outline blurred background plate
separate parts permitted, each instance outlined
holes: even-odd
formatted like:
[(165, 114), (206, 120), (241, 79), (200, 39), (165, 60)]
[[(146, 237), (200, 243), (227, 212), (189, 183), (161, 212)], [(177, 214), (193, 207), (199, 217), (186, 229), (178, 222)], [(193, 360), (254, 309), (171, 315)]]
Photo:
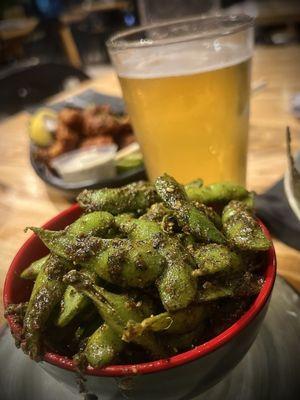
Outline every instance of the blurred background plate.
[[(84, 182), (78, 183), (67, 183), (50, 169), (47, 166), (44, 162), (38, 160), (35, 156), (35, 149), (34, 145), (30, 145), (30, 162), (37, 175), (48, 185), (54, 188), (67, 198), (74, 199), (79, 192), (86, 188), (89, 189), (95, 189), (105, 187), (118, 187), (129, 183), (135, 181), (147, 178), (145, 170), (143, 166), (131, 170), (117, 175), (113, 178), (107, 179), (103, 179), (89, 183)], [(86, 90), (77, 96), (71, 97), (65, 101), (47, 105), (48, 108), (58, 111), (66, 107), (72, 107), (85, 108), (93, 104), (109, 104), (113, 112), (117, 114), (121, 114), (124, 113), (124, 103), (122, 99), (118, 97), (110, 96), (91, 90)], [(41, 105), (28, 108), (28, 112), (34, 112), (43, 105)]]
[[(255, 342), (243, 360), (226, 378), (200, 396), (194, 398), (198, 400), (292, 400), (298, 398), (300, 391), (300, 375), (299, 371), (300, 359), (299, 339), (300, 333), (300, 295), (290, 287), (282, 278), (278, 276), (274, 289), (269, 309), (265, 320)], [(60, 384), (51, 377), (37, 364), (24, 355), (21, 350), (16, 349), (8, 329), (4, 328), (0, 337), (0, 376), (1, 400), (55, 400), (59, 399), (70, 400), (77, 400), (84, 399), (83, 395), (74, 396), (68, 389)], [(111, 399), (101, 397), (101, 400), (119, 400), (129, 398), (116, 393)], [(88, 400), (96, 400), (95, 396), (87, 396)], [(183, 398), (175, 400), (186, 400)]]

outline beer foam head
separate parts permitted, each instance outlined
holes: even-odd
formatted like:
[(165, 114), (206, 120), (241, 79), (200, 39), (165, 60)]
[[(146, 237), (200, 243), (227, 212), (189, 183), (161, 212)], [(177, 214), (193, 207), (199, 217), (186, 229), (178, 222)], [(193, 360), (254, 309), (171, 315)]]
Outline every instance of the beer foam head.
[(142, 48), (132, 48), (110, 53), (113, 62), (117, 70), (119, 76), (125, 78), (133, 78), (146, 79), (187, 75), (219, 69), (238, 64), (250, 58), (252, 54), (252, 40), (249, 40), (246, 44), (230, 43), (224, 38), (210, 40), (195, 40), (188, 42), (173, 43), (160, 46)]

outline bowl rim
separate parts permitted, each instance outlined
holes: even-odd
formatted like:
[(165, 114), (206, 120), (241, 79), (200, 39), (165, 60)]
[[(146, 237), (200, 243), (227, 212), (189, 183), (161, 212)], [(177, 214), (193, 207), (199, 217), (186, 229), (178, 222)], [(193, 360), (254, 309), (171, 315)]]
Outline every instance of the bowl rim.
[[(273, 244), (267, 252), (267, 263), (265, 271), (265, 280), (260, 292), (248, 310), (232, 325), (220, 334), (190, 350), (168, 358), (144, 363), (125, 365), (112, 365), (101, 368), (95, 368), (88, 366), (85, 372), (86, 375), (98, 376), (115, 377), (154, 373), (176, 367), (196, 360), (216, 350), (227, 343), (247, 327), (262, 310), (270, 297), (274, 284), (276, 276), (276, 257), (274, 248)], [(3, 292), (3, 296), (4, 310), (11, 303), (12, 285), (16, 268), (22, 260), (23, 254), (34, 242), (38, 236), (32, 234), (17, 252), (10, 266), (6, 276)], [(72, 359), (52, 352), (46, 352), (43, 357), (44, 361), (63, 369), (76, 372), (77, 370)], [(55, 224), (62, 218), (71, 215), (80, 210), (79, 204), (74, 204), (45, 223), (42, 227), (47, 228)], [(16, 322), (13, 316), (8, 316), (7, 321), (11, 331), (17, 337), (21, 334), (22, 326)], [(270, 234), (264, 224), (259, 220), (260, 225), (268, 238), (271, 239)]]

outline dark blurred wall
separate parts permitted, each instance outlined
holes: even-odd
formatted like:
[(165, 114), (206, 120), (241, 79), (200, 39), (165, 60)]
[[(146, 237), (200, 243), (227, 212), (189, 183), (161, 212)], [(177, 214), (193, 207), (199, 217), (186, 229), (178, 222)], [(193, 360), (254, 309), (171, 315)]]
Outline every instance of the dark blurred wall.
[(243, 2), (245, 0), (221, 0), (221, 6), (224, 8), (228, 7), (234, 4)]

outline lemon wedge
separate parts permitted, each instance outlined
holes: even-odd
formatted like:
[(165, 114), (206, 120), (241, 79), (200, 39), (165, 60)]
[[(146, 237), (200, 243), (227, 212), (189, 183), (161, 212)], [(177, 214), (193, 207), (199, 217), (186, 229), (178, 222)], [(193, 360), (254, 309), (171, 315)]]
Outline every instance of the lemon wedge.
[(39, 110), (30, 118), (29, 125), (29, 134), (30, 138), (37, 146), (46, 147), (50, 145), (53, 142), (54, 138), (53, 134), (57, 127), (57, 113), (50, 109), (44, 108)]

